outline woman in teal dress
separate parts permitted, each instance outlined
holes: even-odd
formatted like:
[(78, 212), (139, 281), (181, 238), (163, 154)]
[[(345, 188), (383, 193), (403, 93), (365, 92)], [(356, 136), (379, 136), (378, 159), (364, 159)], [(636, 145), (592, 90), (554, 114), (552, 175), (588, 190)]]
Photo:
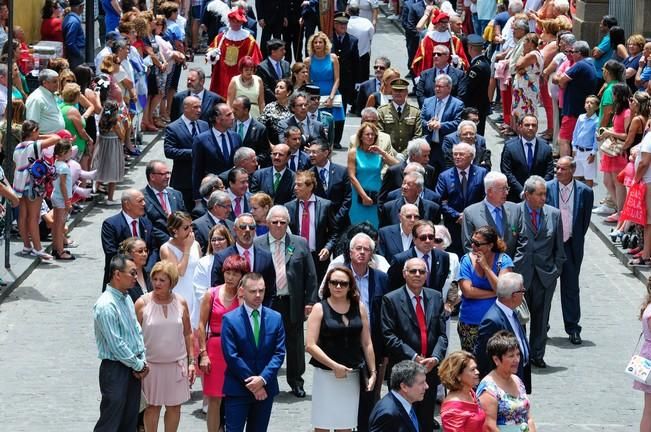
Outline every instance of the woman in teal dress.
[[(325, 110), (333, 115), (335, 122), (335, 135), (334, 142), (336, 147), (340, 144), (345, 120), (345, 113), (341, 102), (341, 96), (338, 90), (340, 81), (339, 72), (339, 60), (337, 55), (331, 53), (331, 42), (324, 32), (318, 32), (309, 38), (308, 47), (308, 52), (310, 55), (304, 61), (308, 68), (311, 82), (320, 87), (320, 96), (327, 96), (327, 99), (322, 104), (321, 109)], [(338, 103), (333, 105), (335, 98)]]
[(391, 165), (398, 163), (398, 160), (377, 146), (379, 131), (373, 123), (363, 122), (357, 132), (357, 141), (360, 145), (355, 148), (349, 148), (348, 155), (348, 172), (352, 186), (352, 201), (349, 216), (352, 225), (366, 221), (370, 222), (375, 228), (379, 227), (378, 205), (377, 198), (381, 185), (381, 171), (384, 163)]

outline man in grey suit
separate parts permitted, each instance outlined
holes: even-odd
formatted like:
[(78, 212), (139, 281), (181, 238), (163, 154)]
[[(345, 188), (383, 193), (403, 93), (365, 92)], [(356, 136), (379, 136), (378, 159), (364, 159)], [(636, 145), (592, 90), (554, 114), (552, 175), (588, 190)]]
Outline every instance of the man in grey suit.
[(546, 342), (551, 303), (557, 280), (561, 273), (563, 264), (566, 259), (563, 241), (563, 230), (560, 211), (546, 204), (546, 182), (541, 176), (531, 176), (524, 183), (524, 201), (519, 204), (521, 211), (521, 227), (517, 238), (516, 251), (514, 258), (514, 271), (522, 275), (527, 289), (526, 298), (531, 316), (530, 326), (531, 364), (536, 367), (545, 368), (546, 364), (543, 358), (545, 353)]
[(581, 328), (579, 324), (580, 316), (579, 276), (584, 252), (585, 235), (589, 227), (594, 197), (592, 189), (583, 183), (573, 179), (576, 163), (572, 157), (566, 156), (558, 160), (556, 168), (556, 179), (547, 182), (547, 204), (560, 210), (563, 227), (563, 237), (566, 257), (560, 278), (561, 302), (565, 330), (571, 343), (577, 345), (583, 343), (580, 336)]
[(253, 244), (271, 253), (276, 275), (276, 286), (277, 292), (271, 303), (271, 307), (282, 315), (286, 338), (287, 365), (286, 378), (292, 392), (296, 397), (304, 398), (306, 394), (303, 388), (304, 381), (302, 376), (305, 371), (305, 353), (303, 323), (305, 318), (311, 312), (312, 306), (317, 299), (317, 280), (315, 266), (306, 240), (299, 236), (291, 234), (287, 230), (290, 220), (288, 211), (284, 206), (276, 205), (269, 210), (266, 218), (269, 229), (268, 233), (255, 239)]
[(520, 213), (520, 207), (514, 203), (506, 201), (509, 189), (507, 178), (504, 174), (491, 170), (484, 178), (484, 187), (486, 196), (483, 201), (468, 206), (463, 212), (462, 238), (464, 247), (467, 251), (471, 251), (470, 242), (474, 231), (481, 226), (489, 225), (496, 229), (501, 238), (505, 241), (507, 248), (506, 252), (510, 257), (514, 257), (516, 249), (517, 236), (520, 229), (521, 218)]

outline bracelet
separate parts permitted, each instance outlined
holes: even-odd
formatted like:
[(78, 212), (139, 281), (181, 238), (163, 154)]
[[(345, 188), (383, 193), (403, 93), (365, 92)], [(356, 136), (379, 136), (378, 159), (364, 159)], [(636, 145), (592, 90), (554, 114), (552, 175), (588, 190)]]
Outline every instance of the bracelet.
[(377, 372), (377, 370), (371, 370), (369, 372), (371, 375), (375, 375)]
[(191, 365), (195, 365), (195, 360), (194, 358), (190, 358), (189, 356), (188, 360), (188, 364)]

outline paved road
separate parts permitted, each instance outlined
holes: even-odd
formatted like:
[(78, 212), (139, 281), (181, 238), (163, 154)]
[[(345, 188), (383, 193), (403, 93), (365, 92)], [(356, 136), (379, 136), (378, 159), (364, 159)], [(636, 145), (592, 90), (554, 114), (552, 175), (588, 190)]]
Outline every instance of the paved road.
[[(99, 239), (101, 221), (117, 210), (97, 207), (71, 235), (81, 244), (75, 252), (79, 259), (71, 263), (41, 265), (0, 307), (0, 416), (3, 432), (52, 431), (86, 432), (92, 429), (99, 411), (98, 365), (92, 327), (91, 308), (99, 294), (103, 260)], [(591, 231), (587, 237), (586, 256), (581, 279), (583, 298), (583, 344), (580, 348), (569, 344), (563, 331), (558, 296), (554, 298), (547, 361), (551, 367), (533, 376), (533, 413), (541, 431), (631, 431), (636, 429), (642, 406), (642, 395), (631, 390), (631, 384), (623, 372), (639, 334), (640, 323), (635, 318), (638, 306), (644, 295), (645, 289), (611, 254)], [(269, 431), (305, 431), (310, 429), (310, 398), (299, 400), (288, 394), (288, 387), (281, 376), (281, 394), (276, 400)], [(400, 69), (404, 69), (402, 36), (383, 22), (388, 34), (379, 34), (374, 41), (374, 55), (388, 55)], [(205, 431), (203, 415), (199, 414), (200, 400), (199, 386), (195, 385), (194, 399), (182, 407), (181, 431)], [(148, 159), (163, 157), (161, 142), (145, 158), (138, 169), (132, 171), (123, 186), (141, 187), (145, 184), (143, 167)], [(494, 137), (488, 137), (495, 157), (499, 156), (501, 146)], [(311, 366), (306, 374), (306, 391), (311, 395)], [(341, 163), (345, 158), (345, 152), (338, 152), (334, 158)], [(453, 331), (452, 347), (458, 347), (457, 336)], [(351, 119), (351, 126), (359, 119)]]

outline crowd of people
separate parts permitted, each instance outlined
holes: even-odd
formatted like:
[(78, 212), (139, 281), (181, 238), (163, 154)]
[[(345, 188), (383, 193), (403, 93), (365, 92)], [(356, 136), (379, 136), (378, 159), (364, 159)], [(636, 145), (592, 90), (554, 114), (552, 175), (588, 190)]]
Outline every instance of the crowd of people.
[[(181, 408), (193, 385), (202, 389), (208, 431), (267, 430), (282, 364), (292, 396), (305, 399), (306, 352), (313, 370), (311, 423), (315, 430), (400, 431), (536, 431), (530, 401), (532, 368), (544, 369), (553, 293), (559, 284), (564, 329), (571, 344), (582, 345), (579, 278), (586, 234), (593, 213), (613, 224), (612, 241), (637, 238), (630, 265), (651, 267), (651, 135), (646, 134), (650, 115), (651, 43), (638, 33), (627, 37), (614, 16), (601, 19), (602, 40), (594, 47), (572, 35), (572, 6), (568, 0), (451, 1), (431, 0), (394, 1), (391, 7), (405, 32), (406, 76), (384, 56), (371, 57), (371, 43), (378, 23), (378, 0), (294, 1), (222, 1), (162, 2), (151, 10), (142, 2), (99, 1), (103, 44), (92, 64), (85, 63), (82, 0), (45, 0), (41, 38), (62, 43), (65, 56), (37, 65), (18, 27), (15, 41), (4, 41), (6, 6), (0, 6), (0, 42), (4, 55), (12, 48), (16, 65), (0, 64), (0, 110), (3, 115), (10, 90), (16, 139), (11, 183), (0, 170), (0, 196), (15, 210), (23, 254), (44, 260), (75, 260), (66, 226), (67, 216), (86, 199), (105, 195), (104, 205), (121, 208), (101, 224), (101, 242), (105, 257), (102, 292), (93, 309), (102, 398), (96, 431), (157, 430), (164, 406), (165, 431), (179, 430)], [(143, 134), (161, 132), (166, 160), (150, 160), (145, 168), (146, 186), (118, 191), (129, 160), (140, 155)], [(496, 168), (484, 136), (488, 115), (500, 111), (497, 127), (505, 142)], [(593, 209), (597, 170), (602, 172), (608, 196)], [(352, 137), (343, 136), (347, 118), (361, 116), (361, 123)], [(187, 67), (202, 53), (212, 70), (209, 83), (202, 67)], [(455, 315), (460, 351), (447, 352)], [(641, 431), (651, 426), (651, 399), (646, 395)], [(346, 165), (332, 162), (333, 152), (347, 149)], [(52, 232), (51, 254), (41, 243)], [(539, 111), (544, 113), (546, 130), (539, 130)], [(28, 86), (28, 72), (39, 81)]]

